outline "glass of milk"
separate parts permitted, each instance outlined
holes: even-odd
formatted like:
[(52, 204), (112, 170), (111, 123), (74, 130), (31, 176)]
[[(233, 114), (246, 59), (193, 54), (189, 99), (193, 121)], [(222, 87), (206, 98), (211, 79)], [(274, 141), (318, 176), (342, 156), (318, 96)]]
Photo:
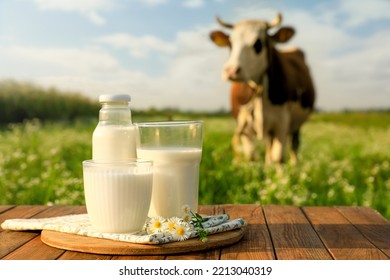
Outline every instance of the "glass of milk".
[(153, 122), (135, 123), (136, 129), (137, 157), (152, 160), (154, 169), (152, 199), (148, 217), (162, 216), (163, 217), (179, 217), (183, 216), (182, 207), (186, 205), (190, 206), (193, 211), (197, 211), (198, 205), (199, 173), (199, 168), (202, 156), (203, 128), (203, 121), (169, 121), (165, 122)]
[(136, 159), (131, 160), (111, 162), (88, 160), (83, 161), (83, 173), (84, 189), (87, 211), (93, 228), (99, 232), (118, 233), (130, 233), (142, 230), (146, 220), (150, 206), (152, 191), (153, 170), (152, 161)]

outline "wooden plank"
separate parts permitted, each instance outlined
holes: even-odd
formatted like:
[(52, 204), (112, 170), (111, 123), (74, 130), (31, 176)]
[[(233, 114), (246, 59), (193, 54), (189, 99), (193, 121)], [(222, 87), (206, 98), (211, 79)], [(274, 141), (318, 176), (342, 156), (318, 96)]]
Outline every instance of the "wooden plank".
[(39, 232), (28, 232), (10, 231), (6, 231), (0, 232), (0, 259), (1, 259), (21, 246), (31, 240), (37, 236), (39, 236)]
[(58, 205), (54, 205), (56, 206), (51, 206), (46, 209), (33, 217), (34, 218), (45, 218), (61, 216), (67, 215), (78, 214), (83, 214), (87, 213), (86, 208), (85, 206), (78, 206)]
[[(40, 234), (36, 232), (14, 231), (5, 231), (0, 228), (0, 259), (18, 248), (38, 235)], [(12, 208), (8, 208), (8, 210), (0, 214), (0, 223), (4, 222), (6, 219), (23, 218), (29, 218), (43, 211), (49, 207), (46, 206), (19, 206)]]
[(390, 221), (386, 219), (379, 213), (371, 208), (367, 207), (337, 207), (338, 210), (360, 231), (372, 244), (378, 248), (390, 258)]
[[(8, 242), (0, 242), (0, 246), (6, 247), (0, 249), (0, 253), (3, 249), (4, 259), (35, 259), (33, 258), (42, 259), (47, 259), (59, 257), (64, 251), (54, 248), (55, 250), (41, 242), (39, 232), (33, 231), (25, 231), (21, 232), (13, 231), (2, 231), (0, 235), (6, 233), (3, 238), (7, 238)], [(6, 219), (17, 218), (42, 218), (73, 214), (86, 213), (86, 210), (84, 206), (19, 206), (0, 215), (1, 216), (6, 215)], [(6, 257), (4, 253), (8, 254)]]
[(64, 253), (64, 251), (56, 248), (51, 247), (46, 245), (41, 242), (40, 236), (36, 236), (36, 237), (22, 246), (16, 250), (12, 252), (3, 258), (5, 260), (9, 259), (16, 260), (51, 260), (56, 259)]
[[(47, 209), (48, 209), (48, 206), (33, 206), (21, 205), (23, 206), (18, 206), (13, 208), (9, 208), (8, 211), (6, 211), (2, 213), (0, 213), (0, 224), (4, 222), (4, 221), (8, 219), (25, 218), (30, 218)], [(0, 227), (0, 231), (2, 230)]]
[(335, 259), (350, 260), (357, 260), (372, 259), (377, 260), (389, 258), (377, 248), (352, 224), (334, 207), (304, 207), (303, 209), (329, 251)]
[(114, 256), (113, 255), (112, 260), (164, 260), (165, 258), (165, 256), (163, 255), (151, 255), (153, 256), (147, 255), (143, 255), (137, 256), (125, 255), (121, 256), (117, 255), (119, 256)]
[(317, 234), (299, 207), (291, 206), (263, 206), (266, 219), (275, 250), (276, 258), (282, 260), (305, 259), (324, 260), (332, 258), (327, 251)]
[(0, 205), (0, 213), (7, 211), (10, 209), (16, 207), (13, 205)]
[(113, 257), (109, 255), (93, 254), (83, 253), (71, 251), (67, 251), (61, 255), (58, 259), (59, 260), (111, 260), (112, 258)]
[(270, 260), (275, 259), (275, 256), (272, 243), (261, 206), (252, 204), (253, 205), (225, 205), (225, 212), (230, 214), (231, 219), (239, 218), (243, 218), (247, 223), (245, 235), (241, 241), (230, 246), (222, 248), (221, 253), (221, 259), (236, 260), (238, 259), (243, 260)]

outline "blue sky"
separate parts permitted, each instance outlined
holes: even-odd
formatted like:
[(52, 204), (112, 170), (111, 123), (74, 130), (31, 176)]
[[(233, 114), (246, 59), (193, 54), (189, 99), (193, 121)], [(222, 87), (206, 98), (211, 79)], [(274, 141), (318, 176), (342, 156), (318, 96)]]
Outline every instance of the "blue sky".
[(95, 99), (101, 94), (112, 93), (129, 93), (132, 97), (132, 107), (137, 109), (174, 107), (195, 110), (210, 110), (229, 109), (229, 83), (221, 80), (221, 71), (229, 50), (215, 47), (208, 38), (209, 31), (221, 29), (215, 22), (216, 15), (231, 23), (247, 18), (272, 20), (278, 11), (283, 13), (283, 24), (295, 27), (297, 32), (294, 38), (282, 48), (299, 47), (304, 50), (313, 76), (318, 95), (316, 106), (321, 109), (330, 110), (390, 107), (390, 0), (359, 1), (355, 0), (239, 0), (32, 0), (0, 0), (0, 79), (9, 79), (32, 82), (45, 87), (55, 87), (62, 90), (79, 92)]

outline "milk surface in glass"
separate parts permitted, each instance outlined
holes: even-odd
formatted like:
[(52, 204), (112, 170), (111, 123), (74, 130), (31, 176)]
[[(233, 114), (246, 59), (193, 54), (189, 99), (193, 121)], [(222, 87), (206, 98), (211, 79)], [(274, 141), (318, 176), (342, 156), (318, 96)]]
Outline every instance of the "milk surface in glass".
[(162, 216), (167, 217), (182, 216), (182, 206), (188, 204), (192, 210), (197, 211), (198, 203), (199, 173), (199, 168), (202, 152), (201, 148), (174, 147), (152, 147), (154, 148), (137, 149), (137, 155), (141, 158), (153, 160), (154, 169), (152, 199), (148, 217)]

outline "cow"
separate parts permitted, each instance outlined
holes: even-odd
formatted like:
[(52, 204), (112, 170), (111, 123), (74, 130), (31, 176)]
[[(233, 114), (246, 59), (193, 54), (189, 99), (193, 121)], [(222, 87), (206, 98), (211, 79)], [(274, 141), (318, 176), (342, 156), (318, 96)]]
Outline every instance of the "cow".
[[(304, 52), (299, 49), (293, 49), (282, 51), (276, 48), (276, 43), (286, 43), (295, 33), (294, 27), (280, 27), (282, 16), (280, 12), (272, 22), (257, 20), (243, 20), (235, 24), (226, 23), (217, 17), (217, 21), (222, 27), (232, 30), (230, 35), (218, 30), (210, 33), (211, 40), (219, 47), (226, 47), (230, 48), (230, 54), (222, 72), (222, 78), (232, 82), (232, 100), (239, 104), (238, 108), (231, 108), (236, 111), (237, 124), (233, 140), (233, 149), (236, 155), (241, 151), (249, 161), (256, 159), (255, 148), (257, 140), (265, 140), (265, 160), (267, 164), (285, 162), (285, 152), (287, 145), (291, 144), (291, 162), (296, 163), (298, 159), (298, 151), (300, 143), (300, 128), (314, 110), (315, 96), (315, 90), (309, 69), (305, 62)], [(270, 35), (270, 30), (279, 27), (276, 32)], [(244, 102), (239, 102), (237, 95), (241, 98)]]

